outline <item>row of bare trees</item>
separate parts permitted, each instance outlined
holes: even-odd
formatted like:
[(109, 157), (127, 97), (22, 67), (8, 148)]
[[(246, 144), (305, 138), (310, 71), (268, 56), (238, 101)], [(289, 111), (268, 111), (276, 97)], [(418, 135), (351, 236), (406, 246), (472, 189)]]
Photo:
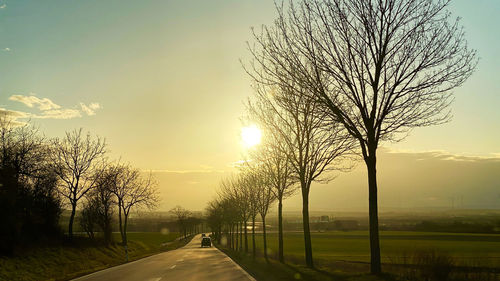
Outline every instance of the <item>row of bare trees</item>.
[(291, 185), (296, 181), (302, 193), (306, 265), (313, 266), (308, 217), (308, 198), (312, 182), (329, 180), (321, 175), (330, 170), (342, 170), (349, 167), (343, 159), (355, 153), (361, 156), (367, 167), (368, 179), (371, 264), (371, 273), (381, 272), (378, 226), (377, 173), (377, 149), (382, 142), (402, 140), (411, 128), (444, 123), (450, 119), (449, 106), (452, 99), (451, 90), (463, 84), (472, 73), (477, 63), (476, 52), (467, 46), (463, 29), (458, 20), (453, 20), (447, 9), (449, 0), (303, 0), (276, 3), (277, 17), (274, 22), (253, 33), (255, 39), (248, 47), (253, 58), (245, 68), (253, 80), (256, 95), (248, 104), (250, 120), (258, 123), (267, 132), (267, 139), (258, 155), (250, 159), (256, 167), (265, 166), (275, 155), (281, 162), (274, 161), (273, 168), (280, 167), (283, 172), (292, 171), (286, 181)]
[[(78, 207), (82, 207), (80, 225), (92, 238), (98, 226), (103, 233), (107, 244), (111, 241), (111, 226), (114, 210), (118, 210), (119, 225), (123, 244), (127, 244), (127, 222), (132, 209), (142, 207), (153, 208), (158, 200), (155, 181), (151, 174), (145, 175), (140, 170), (119, 162), (110, 162), (106, 156), (106, 144), (104, 139), (83, 133), (82, 129), (67, 132), (63, 138), (46, 139), (34, 126), (14, 124), (7, 116), (0, 116), (0, 200), (5, 210), (0, 212), (3, 224), (0, 234), (4, 241), (10, 241), (19, 236), (21, 232), (40, 233), (42, 228), (50, 228), (50, 232), (57, 233), (62, 208), (66, 203), (71, 209), (68, 226), (69, 237), (73, 238), (73, 227)], [(49, 225), (37, 225), (39, 221), (45, 222)], [(42, 231), (48, 233), (49, 229)], [(13, 243), (7, 242), (7, 246)]]
[[(256, 214), (260, 214), (263, 234), (264, 255), (267, 259), (266, 215), (273, 203), (278, 202), (278, 260), (284, 262), (283, 239), (283, 201), (299, 189), (302, 196), (303, 207), (302, 211), (306, 264), (313, 266), (312, 247), (309, 218), (309, 198), (312, 182), (326, 183), (333, 178), (332, 171), (348, 171), (352, 165), (351, 160), (355, 143), (340, 125), (334, 126), (328, 120), (327, 116), (318, 111), (318, 104), (314, 101), (300, 96), (288, 94), (289, 88), (273, 88), (270, 93), (266, 87), (256, 85), (256, 94), (247, 104), (248, 120), (258, 124), (263, 134), (263, 141), (258, 147), (249, 150), (248, 159), (241, 165), (239, 174), (222, 181), (218, 199), (210, 203), (208, 210), (209, 220), (214, 227), (218, 221), (229, 229), (229, 241), (233, 241), (231, 224), (236, 224), (240, 234), (245, 233), (245, 251), (247, 251), (247, 220), (252, 219), (252, 238), (254, 235)], [(225, 211), (239, 216), (223, 216)]]
[(248, 228), (250, 223), (252, 231), (252, 256), (256, 257), (256, 242), (255, 237), (256, 219), (260, 219), (263, 235), (264, 255), (267, 260), (267, 250), (266, 218), (270, 208), (277, 198), (272, 188), (270, 181), (262, 167), (251, 169), (247, 167), (242, 169), (241, 173), (227, 178), (221, 181), (218, 197), (209, 203), (207, 210), (207, 222), (218, 242), (228, 245), (232, 249), (244, 251), (248, 254), (249, 250)]
[(65, 137), (61, 139), (53, 139), (52, 144), (52, 161), (53, 169), (59, 180), (59, 192), (71, 206), (71, 213), (68, 226), (69, 237), (73, 238), (73, 226), (78, 203), (83, 199), (85, 200), (82, 210), (80, 224), (90, 237), (94, 237), (96, 226), (104, 233), (105, 243), (111, 242), (112, 221), (114, 209), (118, 210), (118, 222), (123, 245), (127, 246), (127, 228), (129, 216), (132, 209), (144, 207), (151, 209), (155, 207), (158, 201), (158, 193), (156, 189), (156, 182), (151, 173), (145, 175), (142, 171), (127, 164), (107, 161), (105, 140), (97, 136), (93, 137), (89, 133), (83, 134), (81, 129), (66, 133)]
[(173, 215), (176, 220), (179, 229), (179, 233), (185, 238), (189, 237), (203, 230), (203, 219), (199, 216), (197, 216), (190, 211), (186, 209), (179, 205), (177, 205), (168, 212)]

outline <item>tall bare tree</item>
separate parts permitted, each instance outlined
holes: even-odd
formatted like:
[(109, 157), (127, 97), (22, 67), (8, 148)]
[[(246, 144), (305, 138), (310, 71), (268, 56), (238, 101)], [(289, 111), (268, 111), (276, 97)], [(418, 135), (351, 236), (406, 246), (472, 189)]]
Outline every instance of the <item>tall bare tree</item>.
[(273, 132), (281, 142), (275, 148), (285, 155), (295, 178), (300, 184), (303, 206), (302, 210), (304, 234), (305, 254), (307, 266), (313, 267), (312, 247), (309, 222), (309, 195), (312, 182), (327, 182), (331, 179), (331, 175), (325, 175), (325, 172), (345, 169), (346, 167), (343, 161), (353, 148), (353, 142), (343, 130), (340, 124), (325, 122), (328, 116), (318, 111), (319, 104), (305, 95), (294, 91), (306, 91), (306, 89), (297, 87), (293, 88), (285, 85), (269, 86), (256, 79), (256, 95), (254, 100), (249, 103), (248, 110), (252, 119), (257, 120), (266, 131)]
[(371, 273), (381, 273), (379, 237), (378, 232), (378, 203), (377, 199), (376, 154), (380, 142), (401, 140), (411, 128), (439, 124), (450, 120), (449, 105), (452, 99), (451, 90), (463, 84), (472, 73), (477, 63), (476, 52), (467, 47), (463, 29), (458, 20), (453, 20), (447, 9), (450, 0), (305, 0), (296, 5), (291, 1), (277, 6), (278, 17), (273, 25), (264, 27), (261, 33), (254, 33), (256, 45), (250, 48), (253, 55), (254, 77), (262, 83), (285, 85), (293, 88), (297, 85), (308, 90), (305, 94), (322, 105), (321, 110), (328, 113), (333, 121), (341, 123), (353, 138), (357, 140), (368, 171), (371, 264)]
[(68, 229), (69, 237), (73, 238), (73, 224), (78, 201), (92, 189), (96, 187), (98, 177), (96, 172), (100, 170), (106, 149), (105, 140), (97, 136), (93, 138), (88, 132), (86, 135), (82, 134), (82, 129), (66, 132), (65, 137), (61, 139), (57, 138), (52, 141), (52, 159), (53, 169), (60, 181), (59, 193), (68, 200), (71, 206), (71, 212)]
[(283, 200), (294, 194), (297, 190), (297, 177), (294, 177), (294, 170), (291, 161), (287, 156), (286, 152), (287, 143), (283, 139), (279, 133), (270, 128), (263, 127), (264, 140), (254, 152), (255, 152), (251, 159), (256, 159), (260, 164), (264, 173), (266, 174), (269, 180), (274, 196), (278, 202), (278, 258), (280, 262), (284, 263), (283, 236)]

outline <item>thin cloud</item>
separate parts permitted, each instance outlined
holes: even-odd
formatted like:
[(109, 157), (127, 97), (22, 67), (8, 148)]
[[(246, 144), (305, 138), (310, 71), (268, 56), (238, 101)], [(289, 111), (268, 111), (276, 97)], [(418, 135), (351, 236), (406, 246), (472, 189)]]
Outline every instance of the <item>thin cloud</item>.
[(0, 9), (4, 9), (8, 6), (6, 4), (2, 4), (1, 6), (0, 4)]
[(35, 106), (40, 110), (44, 111), (48, 110), (52, 110), (61, 108), (61, 106), (57, 104), (56, 104), (49, 99), (47, 98), (43, 98), (41, 99), (33, 95), (28, 96), (20, 95), (13, 95), (8, 99), (10, 100), (19, 102), (31, 108), (35, 107)]
[(85, 103), (80, 103), (81, 110), (89, 116), (92, 116), (96, 114), (96, 110), (100, 109), (101, 107), (99, 103), (91, 103), (88, 105), (83, 104)]
[[(79, 105), (72, 108), (64, 108), (59, 105), (48, 98), (39, 98), (32, 93), (29, 95), (13, 95), (9, 97), (9, 100), (21, 103), (30, 108), (36, 108), (41, 112), (37, 113), (33, 113), (3, 109), (3, 115), (9, 115), (12, 120), (31, 118), (34, 119), (68, 119), (79, 118), (84, 115), (90, 116), (95, 115), (98, 109), (102, 108), (99, 103), (94, 102), (87, 105), (83, 103), (79, 103)], [(21, 120), (16, 122), (22, 122)]]
[(436, 159), (444, 161), (468, 162), (472, 162), (485, 160), (490, 161), (500, 161), (500, 153), (493, 153), (489, 155), (482, 155), (484, 156), (476, 155), (469, 155), (452, 153), (447, 151), (441, 150), (416, 151), (410, 150), (397, 150), (393, 149), (383, 148), (383, 152), (390, 154), (404, 154), (418, 156), (417, 161), (421, 161), (431, 159)]
[(220, 170), (215, 170), (196, 169), (192, 170), (147, 170), (155, 173), (164, 173), (181, 174), (200, 173), (223, 173), (226, 171)]
[(12, 50), (8, 47), (1, 49), (6, 52), (10, 52)]
[(42, 112), (42, 114), (38, 115), (32, 115), (32, 118), (45, 119), (70, 119), (75, 118), (82, 117), (82, 115), (80, 111), (76, 109), (56, 109), (52, 110), (47, 110)]

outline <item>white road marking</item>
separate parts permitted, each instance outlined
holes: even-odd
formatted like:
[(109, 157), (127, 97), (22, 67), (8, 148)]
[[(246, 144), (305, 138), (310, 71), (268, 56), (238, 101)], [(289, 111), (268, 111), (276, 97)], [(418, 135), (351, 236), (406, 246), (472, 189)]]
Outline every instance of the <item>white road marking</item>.
[(169, 268), (172, 269), (173, 269), (177, 266), (175, 265), (174, 265)]
[(176, 261), (180, 262), (184, 261), (184, 259), (179, 259)]

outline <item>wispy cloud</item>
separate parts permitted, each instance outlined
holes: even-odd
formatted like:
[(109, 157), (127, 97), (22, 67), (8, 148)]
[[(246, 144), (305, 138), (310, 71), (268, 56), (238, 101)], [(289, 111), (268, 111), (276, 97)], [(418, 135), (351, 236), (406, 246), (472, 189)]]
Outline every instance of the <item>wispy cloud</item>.
[[(2, 49), (2, 51), (9, 52), (12, 50), (8, 47), (6, 47)], [(0, 5), (0, 7), (1, 7), (1, 6)]]
[(5, 3), (1, 5), (0, 4), (0, 9), (5, 9), (7, 6)]
[(208, 170), (202, 169), (184, 170), (170, 170), (166, 169), (164, 170), (147, 170), (155, 173), (164, 173), (181, 174), (200, 173), (223, 173), (226, 171), (220, 170)]
[(9, 100), (16, 101), (22, 103), (31, 108), (35, 106), (40, 110), (44, 111), (49, 110), (57, 109), (61, 108), (61, 106), (56, 104), (49, 99), (47, 98), (43, 98), (41, 99), (33, 95), (28, 96), (20, 95), (12, 95), (9, 99)]
[(500, 161), (500, 153), (492, 153), (488, 155), (472, 155), (452, 153), (447, 151), (441, 150), (416, 151), (410, 150), (397, 150), (393, 149), (383, 148), (383, 151), (390, 154), (403, 154), (419, 156), (415, 160), (420, 161), (431, 159), (436, 159), (444, 161), (470, 162), (485, 160), (492, 161)]
[(199, 168), (192, 169), (188, 169), (172, 170), (167, 169), (147, 170), (156, 173), (161, 173), (180, 174), (196, 174), (217, 173), (225, 173), (225, 171), (224, 170), (220, 170), (208, 165), (202, 165), (204, 164), (200, 165), (199, 164)]
[(97, 110), (101, 109), (100, 103), (91, 103), (87, 105), (81, 102), (76, 106), (72, 108), (64, 108), (48, 98), (38, 98), (33, 92), (28, 95), (13, 95), (9, 97), (9, 100), (21, 103), (30, 108), (36, 108), (40, 111), (37, 113), (24, 112), (20, 111), (15, 111), (4, 109), (4, 115), (9, 115), (11, 119), (23, 119), (27, 118), (40, 119), (69, 119), (82, 117), (84, 113), (88, 116), (95, 115)]
[(88, 116), (92, 116), (95, 115), (97, 110), (101, 108), (100, 104), (98, 103), (91, 103), (88, 105), (83, 104), (85, 103), (80, 103), (81, 110), (87, 114)]
[(82, 115), (80, 111), (76, 109), (56, 109), (52, 110), (47, 110), (42, 112), (42, 114), (36, 115), (32, 115), (32, 118), (45, 119), (70, 119), (75, 118), (82, 117)]

